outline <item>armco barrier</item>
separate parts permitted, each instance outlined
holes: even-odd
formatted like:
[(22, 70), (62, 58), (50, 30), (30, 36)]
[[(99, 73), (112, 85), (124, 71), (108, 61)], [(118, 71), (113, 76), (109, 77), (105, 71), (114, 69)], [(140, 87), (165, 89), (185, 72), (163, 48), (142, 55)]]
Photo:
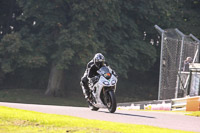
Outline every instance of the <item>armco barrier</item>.
[(200, 96), (197, 96), (193, 97), (178, 98), (174, 99), (162, 100), (142, 101), (138, 102), (120, 103), (118, 103), (118, 108), (131, 109), (137, 109), (154, 110), (164, 110), (181, 111), (200, 111)]
[(118, 103), (118, 108), (121, 109), (138, 109), (153, 110), (171, 110), (171, 100), (169, 99), (167, 100), (159, 100), (143, 101), (134, 102), (124, 103)]
[(172, 99), (172, 105), (171, 110), (174, 111), (185, 111), (186, 110), (187, 98), (179, 98), (175, 99)]
[(131, 109), (137, 109), (154, 110), (164, 110), (181, 111), (200, 111), (200, 96), (196, 96), (194, 97), (189, 97), (173, 99), (164, 100), (160, 100), (144, 101), (136, 102), (122, 103), (118, 103), (118, 108)]
[(200, 111), (200, 96), (197, 96), (193, 97), (188, 97), (182, 98), (172, 99), (172, 111), (180, 111), (178, 110), (183, 111)]

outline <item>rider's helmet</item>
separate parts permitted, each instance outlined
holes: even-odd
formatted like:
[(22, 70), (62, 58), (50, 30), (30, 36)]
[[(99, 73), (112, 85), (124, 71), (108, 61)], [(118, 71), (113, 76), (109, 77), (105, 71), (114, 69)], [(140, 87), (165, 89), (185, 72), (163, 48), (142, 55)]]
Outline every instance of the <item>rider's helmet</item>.
[(97, 53), (97, 55), (96, 53), (93, 59), (94, 63), (97, 68), (101, 68), (104, 64), (105, 60), (105, 58), (101, 53)]

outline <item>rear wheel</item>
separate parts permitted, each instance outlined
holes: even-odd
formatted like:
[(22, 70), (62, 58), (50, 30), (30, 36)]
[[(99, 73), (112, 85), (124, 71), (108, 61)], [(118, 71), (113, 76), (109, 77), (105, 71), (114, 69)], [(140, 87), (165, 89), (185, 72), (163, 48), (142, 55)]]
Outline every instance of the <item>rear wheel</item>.
[(88, 102), (89, 106), (89, 107), (92, 111), (96, 111), (100, 109), (98, 108), (96, 108), (96, 107), (91, 104), (93, 103)]
[(108, 91), (107, 100), (107, 106), (110, 113), (114, 113), (115, 112), (117, 107), (116, 100), (115, 96), (114, 91)]

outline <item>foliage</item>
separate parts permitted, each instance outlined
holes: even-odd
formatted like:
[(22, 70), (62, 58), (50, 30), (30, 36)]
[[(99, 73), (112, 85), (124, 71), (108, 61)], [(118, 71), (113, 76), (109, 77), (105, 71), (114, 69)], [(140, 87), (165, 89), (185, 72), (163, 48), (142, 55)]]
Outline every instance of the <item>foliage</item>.
[(16, 0), (8, 0), (6, 1), (0, 1), (0, 41), (1, 39), (4, 35), (5, 35), (14, 31), (18, 31), (21, 26), (21, 22), (16, 20), (16, 18), (21, 12), (21, 11), (17, 5), (16, 2)]
[[(140, 76), (133, 73), (141, 73), (140, 78), (143, 85), (142, 77), (150, 76), (150, 80), (157, 78), (159, 63), (159, 55), (160, 47), (150, 45), (150, 40), (159, 41), (158, 34), (153, 27), (156, 24), (164, 28), (178, 28), (185, 33), (193, 33), (195, 36), (200, 37), (199, 28), (199, 12), (200, 0), (178, 0), (180, 1), (170, 0), (163, 1), (157, 0), (152, 1), (140, 0), (111, 0), (93, 1), (87, 0), (83, 1), (73, 0), (44, 0), (40, 1), (30, 0), (10, 0), (0, 2), (0, 78), (5, 77), (10, 73), (18, 75), (19, 70), (23, 71), (43, 70), (49, 73), (50, 67), (55, 63), (58, 69), (66, 70), (70, 74), (70, 70), (85, 68), (88, 61), (92, 59), (93, 55), (97, 52), (103, 53), (112, 68), (116, 70), (120, 77), (128, 79), (130, 83), (134, 83), (130, 75), (138, 77)], [(80, 69), (74, 75), (79, 75)], [(146, 73), (146, 71), (152, 71), (152, 74)], [(30, 73), (23, 73), (28, 77)], [(75, 79), (80, 81), (80, 76)], [(74, 82), (76, 87), (80, 85)], [(38, 73), (40, 78), (42, 73)]]
[(29, 67), (31, 68), (40, 67), (47, 63), (46, 62), (45, 57), (40, 55), (39, 53), (38, 56), (34, 50), (29, 46), (31, 42), (26, 41), (21, 39), (21, 35), (17, 33), (11, 33), (13, 34), (8, 34), (4, 36), (5, 37), (1, 40), (0, 47), (0, 56), (2, 57), (1, 60), (1, 68), (5, 73), (13, 71), (17, 68), (20, 67)]
[[(113, 67), (117, 69), (121, 74), (125, 76), (131, 66), (133, 66), (138, 70), (146, 63), (151, 66), (155, 60), (155, 50), (147, 44), (139, 39), (135, 39), (140, 36), (138, 34), (138, 27), (132, 18), (126, 14), (130, 10), (121, 8), (120, 1), (115, 0), (96, 2), (86, 1), (82, 2), (74, 1), (46, 1), (38, 2), (33, 0), (29, 1), (18, 0), (19, 5), (22, 9), (22, 14), (17, 18), (25, 24), (18, 33), (10, 34), (10, 38), (14, 38), (22, 45), (21, 48), (28, 47), (31, 52), (27, 52), (23, 59), (13, 54), (15, 61), (25, 64), (23, 65), (16, 63), (16, 67), (26, 66), (30, 68), (43, 66), (52, 62), (56, 62), (57, 66), (62, 69), (68, 69), (69, 65), (85, 65), (88, 60), (98, 51), (106, 54)], [(15, 43), (10, 41), (7, 36), (5, 36), (1, 46), (5, 45), (7, 47), (6, 43), (10, 43), (10, 45), (15, 45)], [(16, 69), (10, 65), (10, 67), (10, 71)], [(141, 70), (146, 70), (149, 68), (142, 67)], [(145, 61), (141, 64), (140, 58)], [(4, 57), (6, 53), (2, 53), (2, 57)], [(133, 63), (132, 60), (139, 60)], [(30, 62), (33, 64), (23, 63), (26, 62)], [(6, 38), (9, 42), (5, 42)], [(149, 48), (151, 52), (149, 53)], [(25, 45), (21, 44), (25, 43)], [(4, 65), (3, 60), (2, 63)]]

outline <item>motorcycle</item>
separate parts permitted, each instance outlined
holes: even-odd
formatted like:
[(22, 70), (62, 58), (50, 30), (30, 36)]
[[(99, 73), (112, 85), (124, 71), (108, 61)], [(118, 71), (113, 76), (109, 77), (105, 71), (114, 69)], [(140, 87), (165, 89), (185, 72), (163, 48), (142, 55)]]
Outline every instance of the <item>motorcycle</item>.
[(89, 103), (89, 108), (94, 111), (96, 111), (100, 108), (108, 108), (108, 109), (110, 113), (114, 113), (116, 110), (117, 106), (115, 94), (117, 81), (118, 81), (117, 77), (113, 74), (111, 69), (105, 66), (103, 66), (96, 72), (100, 75), (96, 76), (89, 81), (90, 94), (89, 96), (91, 100), (87, 103)]

